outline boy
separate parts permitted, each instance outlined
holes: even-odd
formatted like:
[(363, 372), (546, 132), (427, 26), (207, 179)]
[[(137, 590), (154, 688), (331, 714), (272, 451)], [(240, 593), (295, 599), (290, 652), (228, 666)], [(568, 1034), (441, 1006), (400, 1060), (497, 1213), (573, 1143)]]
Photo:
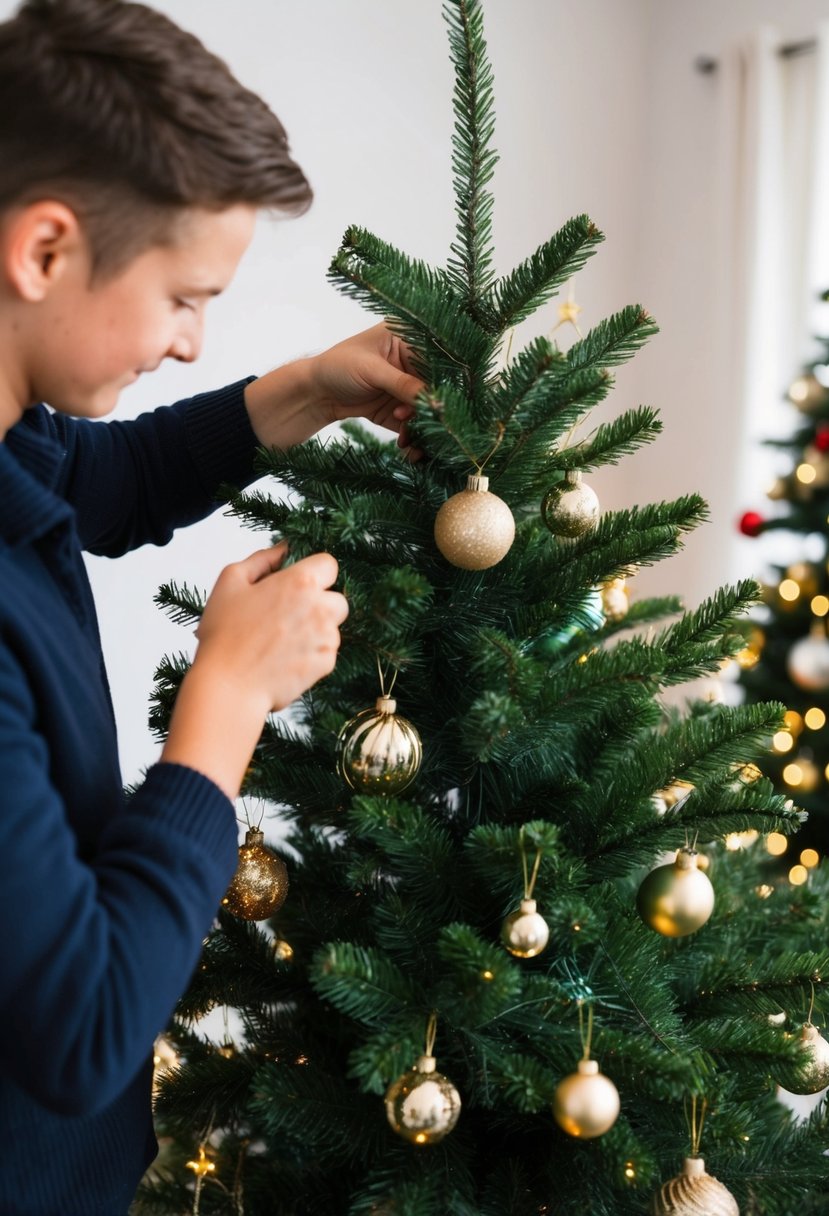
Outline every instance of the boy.
[(221, 482), (249, 483), (256, 444), (290, 447), (335, 418), (361, 415), (401, 432), (421, 383), (409, 374), (404, 347), (381, 325), (318, 356), (124, 423), (94, 424), (115, 407), (121, 388), (168, 357), (190, 362), (198, 356), (205, 303), (229, 283), (263, 206), (294, 214), (309, 205), (310, 191), (274, 115), (194, 39), (154, 10), (121, 0), (29, 0), (0, 30), (0, 638), (0, 918), (6, 938), (0, 963), (0, 1214), (8, 1216), (123, 1216), (155, 1148), (150, 1115), (150, 1049), (186, 982), (237, 861), (237, 837), (233, 803), (267, 713), (285, 706), (333, 668), (347, 605), (335, 590), (336, 561), (321, 553), (280, 571), (284, 546), (257, 552), (222, 572), (199, 624), (197, 653), (181, 689), (162, 756), (129, 804), (123, 803), (113, 717), (81, 547), (113, 557), (146, 542), (165, 544), (174, 529), (209, 514)]

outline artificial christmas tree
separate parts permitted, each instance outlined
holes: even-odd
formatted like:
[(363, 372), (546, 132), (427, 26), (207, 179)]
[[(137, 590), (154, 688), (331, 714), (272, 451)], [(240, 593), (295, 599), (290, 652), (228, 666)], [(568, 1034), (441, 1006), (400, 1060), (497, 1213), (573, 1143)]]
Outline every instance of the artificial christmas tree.
[[(659, 432), (655, 411), (635, 408), (577, 443), (566, 437), (611, 388), (612, 374), (656, 329), (642, 307), (624, 308), (564, 351), (543, 336), (504, 362), (505, 336), (580, 268), (602, 237), (585, 216), (572, 221), (508, 276), (494, 277), (491, 251), (492, 83), (477, 0), (449, 0), (445, 8), (456, 75), (454, 164), (459, 229), (446, 269), (423, 265), (358, 227), (349, 229), (330, 272), (335, 283), (384, 316), (410, 344), (427, 387), (411, 429), (426, 458), (412, 465), (360, 426), (346, 425), (341, 440), (262, 454), (262, 467), (296, 494), (289, 504), (254, 491), (233, 500), (240, 518), (288, 539), (295, 557), (324, 548), (337, 556), (351, 610), (336, 671), (284, 718), (270, 721), (246, 778), (246, 793), (271, 803), (291, 831), (280, 850), (289, 871), (290, 895), (271, 923), (255, 924), (222, 911), (170, 1034), (180, 1062), (158, 1079), (157, 1125), (167, 1139), (161, 1167), (142, 1189), (136, 1212), (277, 1216), (528, 1216), (547, 1213), (623, 1216), (648, 1210), (691, 1150), (684, 1109), (695, 1096), (707, 1103), (704, 1170), (691, 1166), (695, 1182), (767, 1216), (826, 1208), (825, 1114), (800, 1128), (775, 1097), (773, 1076), (805, 1063), (795, 1026), (825, 1011), (827, 883), (822, 873), (796, 892), (767, 883), (753, 850), (731, 855), (716, 843), (731, 831), (793, 832), (799, 812), (747, 763), (781, 722), (780, 705), (697, 706), (684, 718), (661, 707), (658, 691), (712, 671), (742, 646), (735, 619), (755, 596), (752, 584), (727, 589), (657, 631), (653, 623), (680, 612), (673, 598), (619, 604), (619, 580), (672, 553), (706, 512), (698, 497), (611, 513), (580, 510), (578, 528), (562, 529), (562, 505), (584, 472), (615, 461)], [(709, 876), (715, 903), (695, 931), (677, 940), (636, 913), (637, 887), (670, 848)], [(217, 1005), (232, 1008), (242, 1025), (233, 1047), (203, 1041), (190, 1023)], [(162, 730), (186, 661), (177, 658), (160, 667), (155, 723)], [(179, 620), (196, 619), (202, 604), (191, 591), (170, 585), (158, 597)], [(498, 499), (498, 543), (489, 549), (490, 492)], [(434, 521), (454, 501), (449, 541)], [(512, 921), (516, 910), (532, 920), (532, 942)], [(414, 735), (397, 731), (397, 706)]]
[(747, 636), (746, 648), (736, 657), (747, 702), (774, 699), (786, 704), (785, 729), (775, 734), (771, 751), (758, 762), (777, 789), (795, 798), (810, 815), (792, 850), (785, 850), (785, 841), (772, 842), (781, 853), (795, 882), (803, 881), (807, 870), (829, 851), (829, 639), (826, 628), (829, 610), (829, 388), (823, 382), (829, 357), (829, 338), (822, 339), (820, 353), (791, 384), (786, 397), (797, 410), (797, 425), (788, 437), (766, 441), (785, 455), (783, 465), (767, 495), (777, 504), (768, 515), (748, 510), (740, 519), (740, 530), (751, 538), (772, 534), (778, 540), (777, 551), (789, 553), (786, 562), (771, 566), (763, 591), (764, 606)]

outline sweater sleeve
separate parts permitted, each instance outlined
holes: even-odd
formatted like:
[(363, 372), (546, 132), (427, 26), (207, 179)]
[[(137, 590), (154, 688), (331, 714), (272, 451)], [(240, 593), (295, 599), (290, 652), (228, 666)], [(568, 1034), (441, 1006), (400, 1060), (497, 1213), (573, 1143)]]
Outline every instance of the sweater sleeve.
[(49, 758), (32, 695), (10, 655), (0, 646), (0, 788), (4, 812), (0, 820), (0, 920), (6, 931), (0, 958), (0, 1068), (42, 1105), (64, 1115), (89, 1115), (104, 1109), (131, 1081), (145, 1061), (148, 1045), (165, 1025), (197, 961), (202, 942), (237, 864), (237, 833), (232, 803), (211, 781), (187, 767), (160, 763), (151, 768), (142, 787), (107, 823), (92, 857), (82, 861), (61, 798), (49, 779)]
[(242, 488), (254, 479), (253, 460), (257, 444), (244, 403), (244, 387), (256, 377), (249, 377), (228, 387), (160, 408), (131, 421), (104, 423), (55, 415), (51, 421), (66, 453), (60, 491), (75, 509), (82, 548), (99, 555), (115, 557), (146, 543), (165, 545), (176, 529), (208, 516), (219, 504), (217, 493), (223, 482)]

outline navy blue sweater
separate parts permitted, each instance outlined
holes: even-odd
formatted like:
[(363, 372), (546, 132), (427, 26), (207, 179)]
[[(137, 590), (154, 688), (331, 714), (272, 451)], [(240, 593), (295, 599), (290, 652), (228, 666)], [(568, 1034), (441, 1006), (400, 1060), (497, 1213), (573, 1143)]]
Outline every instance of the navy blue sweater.
[(196, 964), (202, 941), (236, 865), (237, 837), (233, 805), (211, 781), (187, 767), (158, 763), (129, 803), (123, 798), (113, 715), (93, 604), (80, 549), (114, 557), (147, 542), (164, 545), (174, 530), (213, 511), (220, 482), (250, 482), (255, 441), (243, 403), (244, 382), (122, 424), (69, 420), (36, 406), (0, 442), (0, 927), (4, 938), (0, 952), (0, 1216), (125, 1216), (142, 1173), (156, 1153), (150, 1110), (151, 1048)]

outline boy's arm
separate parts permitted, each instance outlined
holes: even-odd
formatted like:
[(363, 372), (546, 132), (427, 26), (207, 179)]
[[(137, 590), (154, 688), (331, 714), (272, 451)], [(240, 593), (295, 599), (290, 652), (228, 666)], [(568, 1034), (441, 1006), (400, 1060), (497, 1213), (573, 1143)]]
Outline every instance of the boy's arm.
[[(382, 324), (351, 337), (319, 355), (289, 363), (269, 373), (148, 413), (133, 421), (102, 424), (56, 416), (50, 420), (68, 452), (63, 491), (76, 510), (82, 546), (91, 552), (114, 557), (145, 543), (166, 544), (175, 529), (205, 517), (218, 506), (218, 489), (224, 482), (242, 488), (254, 480), (253, 461), (256, 446), (288, 448), (302, 442), (331, 422), (359, 416), (398, 433), (399, 446), (408, 447), (406, 424), (423, 383), (413, 374), (406, 345)], [(409, 448), (408, 457), (416, 459), (420, 453)]]
[(318, 553), (280, 571), (285, 545), (258, 551), (224, 569), (199, 621), (197, 654), (179, 692), (162, 758), (125, 806), (114, 754), (115, 741), (99, 721), (97, 735), (85, 720), (68, 761), (44, 728), (43, 697), (65, 701), (71, 696), (68, 683), (44, 688), (43, 673), (0, 640), (0, 924), (25, 926), (0, 950), (0, 1068), (41, 1103), (63, 1114), (91, 1114), (107, 1106), (134, 1077), (193, 969), (203, 940), (235, 869), (237, 834), (233, 803), (267, 713), (286, 706), (333, 669), (348, 603), (331, 588), (338, 574), (333, 557)]
[[(233, 805), (214, 783), (192, 768), (167, 763), (153, 766), (144, 785), (125, 806), (115, 807), (91, 857), (82, 858), (62, 800), (50, 777), (50, 757), (38, 724), (38, 711), (25, 677), (7, 648), (0, 646), (0, 785), (3, 812), (0, 818), (0, 922), (22, 930), (8, 935), (0, 956), (0, 1016), (4, 1030), (0, 1046), (1, 1068), (40, 1103), (63, 1114), (88, 1114), (105, 1108), (135, 1075), (146, 1058), (148, 1045), (168, 1020), (176, 999), (196, 963), (204, 934), (233, 873), (237, 858), (237, 831)], [(121, 797), (115, 784), (110, 797)]]
[(99, 555), (115, 557), (146, 543), (165, 545), (176, 529), (206, 517), (218, 506), (218, 488), (225, 482), (241, 488), (254, 479), (253, 460), (257, 445), (243, 395), (250, 378), (218, 390), (154, 410), (132, 421), (100, 423), (54, 415), (47, 420), (66, 450), (61, 491), (75, 508), (82, 547)]

